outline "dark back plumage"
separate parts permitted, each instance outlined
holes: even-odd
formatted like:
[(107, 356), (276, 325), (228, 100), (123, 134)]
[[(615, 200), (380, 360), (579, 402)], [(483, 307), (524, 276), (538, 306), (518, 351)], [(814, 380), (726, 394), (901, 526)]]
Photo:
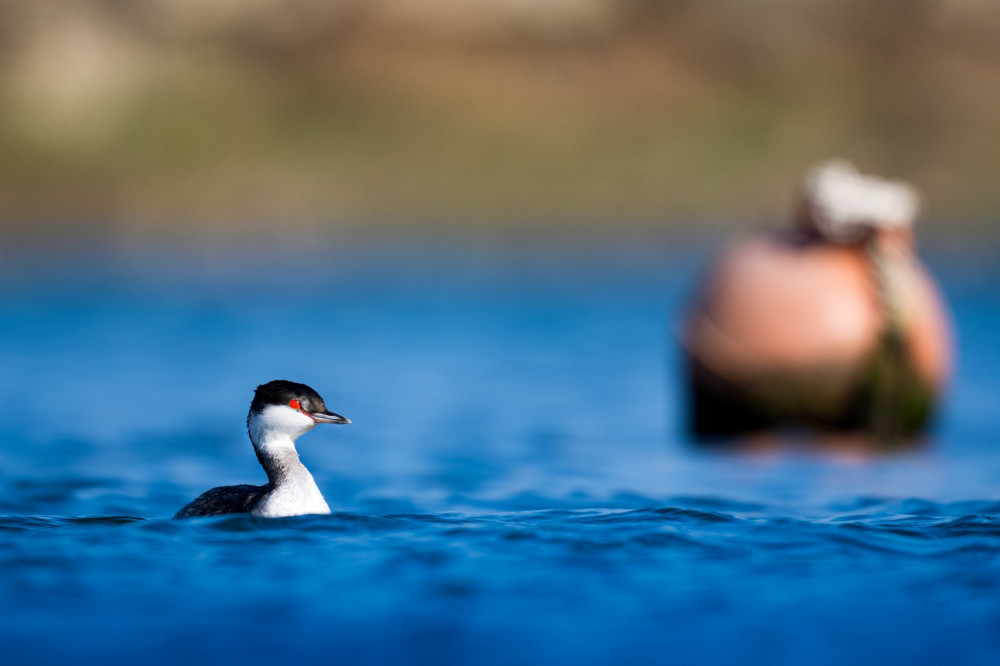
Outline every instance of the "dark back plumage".
[(174, 515), (174, 519), (202, 516), (209, 516), (251, 512), (261, 500), (269, 493), (271, 489), (269, 484), (258, 486), (243, 484), (239, 485), (220, 487), (207, 491), (185, 506)]

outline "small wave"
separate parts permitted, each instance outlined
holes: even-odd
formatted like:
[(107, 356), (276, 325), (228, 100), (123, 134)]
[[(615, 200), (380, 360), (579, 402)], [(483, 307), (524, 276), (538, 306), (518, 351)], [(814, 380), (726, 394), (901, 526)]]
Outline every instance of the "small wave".
[(182, 529), (186, 526), (212, 531), (236, 533), (261, 533), (292, 530), (311, 532), (317, 531), (334, 533), (343, 532), (368, 532), (398, 529), (404, 524), (399, 516), (377, 516), (344, 512), (337, 512), (327, 515), (309, 515), (274, 518), (259, 517), (248, 514), (228, 514), (224, 515), (188, 518), (181, 521), (168, 521)]
[(737, 518), (725, 514), (694, 509), (673, 507), (652, 507), (641, 509), (622, 511), (608, 511), (595, 516), (584, 515), (574, 519), (580, 522), (618, 524), (655, 523), (669, 522), (674, 523), (722, 523), (735, 522)]
[(148, 519), (139, 517), (119, 515), (111, 515), (107, 516), (89, 516), (71, 517), (49, 516), (0, 516), (0, 530), (13, 530), (58, 529), (99, 526), (114, 526), (125, 525), (140, 522), (144, 522)]

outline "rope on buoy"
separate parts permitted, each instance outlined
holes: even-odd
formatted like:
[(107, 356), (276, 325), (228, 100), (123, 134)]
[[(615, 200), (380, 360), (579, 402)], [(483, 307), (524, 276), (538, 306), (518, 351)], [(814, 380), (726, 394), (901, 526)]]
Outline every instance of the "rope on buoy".
[(907, 385), (907, 366), (909, 362), (905, 333), (902, 324), (898, 290), (893, 279), (892, 261), (885, 253), (877, 237), (873, 235), (864, 244), (875, 285), (882, 325), (872, 362), (870, 384), (871, 405), (868, 418), (870, 431), (883, 443), (892, 444), (902, 434), (905, 418), (903, 414)]
[(845, 245), (861, 245), (872, 273), (882, 326), (871, 363), (867, 386), (870, 402), (867, 407), (868, 428), (882, 443), (893, 444), (905, 430), (907, 393), (913, 388), (906, 384), (912, 381), (898, 285), (894, 275), (904, 254), (886, 250), (886, 240), (877, 231), (909, 228), (913, 225), (919, 206), (919, 194), (908, 184), (862, 174), (846, 160), (833, 160), (814, 167), (807, 175), (802, 190), (807, 225), (828, 242)]

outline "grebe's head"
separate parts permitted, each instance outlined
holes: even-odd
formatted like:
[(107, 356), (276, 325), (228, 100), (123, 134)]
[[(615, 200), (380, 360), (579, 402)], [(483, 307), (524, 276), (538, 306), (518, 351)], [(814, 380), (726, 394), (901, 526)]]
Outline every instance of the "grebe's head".
[(247, 427), (252, 441), (257, 445), (266, 435), (289, 438), (293, 440), (320, 424), (350, 424), (348, 419), (327, 409), (323, 399), (317, 392), (307, 385), (284, 380), (275, 380), (257, 387), (247, 419)]

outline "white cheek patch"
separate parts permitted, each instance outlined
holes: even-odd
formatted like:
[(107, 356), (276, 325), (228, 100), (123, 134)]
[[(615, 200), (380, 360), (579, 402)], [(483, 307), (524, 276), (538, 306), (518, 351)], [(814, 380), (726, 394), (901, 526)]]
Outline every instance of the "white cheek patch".
[(293, 429), (297, 427), (313, 426), (315, 422), (313, 419), (300, 411), (284, 405), (270, 405), (264, 409), (261, 415), (264, 420), (275, 427)]
[(276, 438), (293, 440), (297, 437), (314, 428), (317, 424), (312, 418), (301, 412), (284, 405), (271, 405), (266, 407), (258, 414), (252, 417), (249, 427), (255, 441), (262, 442)]

